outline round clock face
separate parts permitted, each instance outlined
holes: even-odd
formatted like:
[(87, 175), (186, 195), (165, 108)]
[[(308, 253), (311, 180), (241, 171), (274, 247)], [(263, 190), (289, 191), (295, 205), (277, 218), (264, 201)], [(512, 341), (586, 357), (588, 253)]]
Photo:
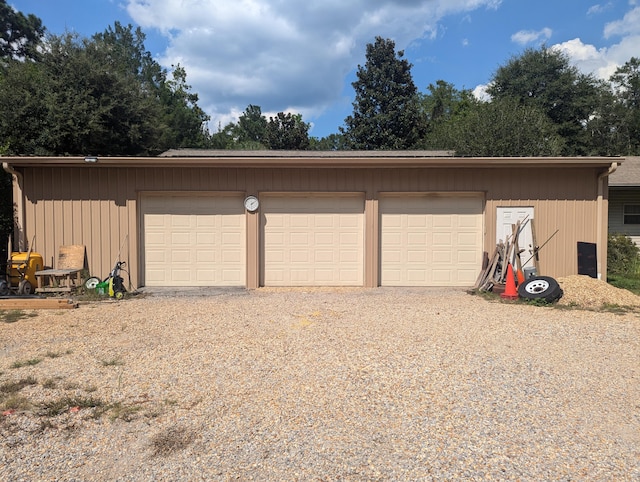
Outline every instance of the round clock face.
[(259, 207), (259, 200), (254, 196), (247, 196), (244, 202), (244, 205), (247, 211), (252, 212), (256, 212)]

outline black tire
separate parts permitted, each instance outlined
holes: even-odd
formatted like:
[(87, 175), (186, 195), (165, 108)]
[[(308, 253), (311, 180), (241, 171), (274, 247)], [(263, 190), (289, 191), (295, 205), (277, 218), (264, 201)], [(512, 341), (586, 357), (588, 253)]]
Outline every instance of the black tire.
[(518, 287), (518, 293), (521, 298), (532, 300), (543, 300), (547, 302), (553, 302), (562, 297), (563, 292), (556, 280), (550, 277), (542, 276), (535, 276), (537, 277), (532, 277), (522, 283)]
[(10, 293), (10, 289), (7, 281), (5, 280), (0, 280), (0, 296), (8, 296)]
[(21, 295), (31, 295), (33, 292), (33, 287), (31, 283), (27, 280), (21, 280), (19, 283), (18, 290), (18, 294)]

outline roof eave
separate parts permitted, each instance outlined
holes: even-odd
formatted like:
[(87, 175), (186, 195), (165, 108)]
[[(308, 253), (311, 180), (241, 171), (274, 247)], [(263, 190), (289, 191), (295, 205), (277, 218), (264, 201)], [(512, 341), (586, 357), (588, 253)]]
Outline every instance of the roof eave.
[(184, 167), (257, 168), (415, 168), (432, 167), (453, 168), (468, 167), (497, 168), (514, 167), (518, 168), (531, 167), (573, 167), (580, 166), (607, 167), (614, 163), (620, 164), (625, 158), (603, 157), (539, 157), (535, 158), (517, 157), (414, 157), (373, 155), (369, 156), (360, 155), (352, 156), (345, 155), (335, 156), (311, 156), (299, 153), (294, 156), (275, 157), (260, 155), (237, 155), (233, 153), (217, 157), (96, 157), (94, 162), (87, 162), (84, 157), (1, 157), (1, 161), (16, 167), (85, 167), (89, 168), (112, 167)]

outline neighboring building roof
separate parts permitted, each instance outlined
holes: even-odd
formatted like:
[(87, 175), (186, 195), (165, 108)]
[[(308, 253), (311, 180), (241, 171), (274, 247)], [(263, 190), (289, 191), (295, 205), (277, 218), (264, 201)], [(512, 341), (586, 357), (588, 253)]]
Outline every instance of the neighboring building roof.
[(623, 163), (617, 167), (616, 171), (609, 176), (609, 187), (640, 187), (640, 156), (631, 156), (625, 158)]
[(454, 157), (455, 152), (441, 150), (437, 151), (431, 150), (393, 150), (361, 151), (353, 150), (333, 151), (267, 150), (219, 150), (197, 149), (186, 148), (184, 149), (172, 149), (160, 154), (159, 157), (206, 157), (210, 158), (231, 157), (237, 157), (241, 158), (248, 157), (281, 158), (334, 158), (361, 157), (370, 158), (374, 157), (391, 158), (423, 158)]

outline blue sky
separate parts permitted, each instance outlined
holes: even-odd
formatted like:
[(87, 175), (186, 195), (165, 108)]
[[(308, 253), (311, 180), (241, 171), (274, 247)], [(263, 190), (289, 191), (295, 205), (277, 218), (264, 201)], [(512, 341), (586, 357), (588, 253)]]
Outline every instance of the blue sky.
[(460, 88), (472, 89), (480, 96), (495, 70), (526, 48), (546, 44), (563, 50), (581, 71), (606, 78), (632, 57), (640, 57), (640, 0), (538, 0), (534, 2), (517, 0), (136, 0), (7, 0), (16, 9), (40, 17), (49, 33), (60, 34), (70, 31), (87, 37), (104, 30), (116, 21), (141, 27), (147, 37), (145, 44), (156, 60), (167, 69), (178, 63), (187, 69), (187, 81), (200, 98), (199, 104), (211, 117), (211, 130), (236, 119), (249, 104), (259, 105), (267, 116), (281, 111), (298, 112), (312, 125), (311, 135), (321, 137), (334, 133), (352, 111), (353, 91), (351, 86), (358, 65), (363, 64), (366, 45), (379, 36), (392, 39), (413, 65), (412, 74), (418, 89), (424, 93), (428, 85), (442, 79)]

